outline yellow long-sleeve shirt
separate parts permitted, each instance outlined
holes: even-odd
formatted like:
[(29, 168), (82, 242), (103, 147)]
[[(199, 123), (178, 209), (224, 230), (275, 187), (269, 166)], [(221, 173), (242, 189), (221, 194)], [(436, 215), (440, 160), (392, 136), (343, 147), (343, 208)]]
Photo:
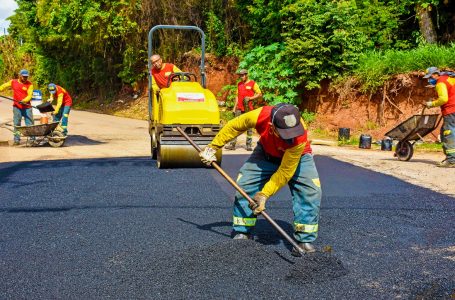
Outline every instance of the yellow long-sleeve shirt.
[[(431, 107), (438, 107), (443, 105), (447, 103), (449, 99), (447, 87), (443, 82), (440, 82), (436, 84), (435, 89), (437, 93), (438, 97), (438, 98), (432, 101), (431, 102)], [(451, 77), (450, 76), (447, 80), (451, 85), (455, 85), (455, 78)]]
[[(57, 103), (55, 108), (54, 111), (56, 114), (59, 111), (63, 102), (63, 98), (64, 94), (62, 93), (60, 93), (57, 97)], [(54, 95), (52, 94), (50, 94), (50, 97), (48, 101), (52, 103), (54, 100)]]
[[(285, 185), (286, 185), (293, 176), (297, 168), (304, 150), (306, 143), (302, 143), (291, 148), (286, 149), (278, 169), (260, 191), (269, 197), (273, 195)], [(220, 131), (213, 140), (209, 146), (215, 149), (220, 149), (228, 142), (241, 134), (250, 128), (255, 128), (259, 115), (263, 108), (259, 108), (246, 113), (228, 122)], [(303, 125), (303, 120), (301, 120), (301, 121)]]

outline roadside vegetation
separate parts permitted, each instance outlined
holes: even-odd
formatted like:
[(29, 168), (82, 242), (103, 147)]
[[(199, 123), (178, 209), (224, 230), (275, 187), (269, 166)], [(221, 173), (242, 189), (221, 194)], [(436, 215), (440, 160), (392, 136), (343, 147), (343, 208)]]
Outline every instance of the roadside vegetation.
[[(68, 0), (62, 5), (55, 5), (53, 1), (33, 1), (17, 0), (19, 7), (11, 18), (10, 35), (0, 38), (0, 77), (3, 81), (15, 76), (18, 69), (27, 68), (31, 71), (33, 83), (42, 88), (49, 82), (57, 82), (73, 93), (76, 107), (92, 107), (114, 102), (122, 91), (138, 86), (146, 86), (147, 74), (147, 37), (149, 29), (159, 24), (194, 25), (201, 27), (206, 34), (207, 51), (218, 57), (235, 57), (239, 68), (249, 68), (251, 79), (256, 80), (263, 90), (265, 103), (285, 102), (302, 105), (303, 95), (309, 91), (321, 88), (321, 82), (330, 81), (332, 90), (342, 97), (348, 89), (370, 94), (387, 87), (385, 83), (397, 74), (424, 71), (426, 67), (433, 65), (448, 69), (455, 69), (455, 25), (453, 21), (455, 10), (450, 0), (362, 0), (238, 0), (232, 1), (210, 0), (166, 1), (158, 0), (148, 1)], [(173, 32), (158, 32), (154, 48), (168, 61), (184, 66), (187, 53), (200, 53), (198, 35), (177, 31)], [(235, 85), (228, 83), (222, 92), (228, 91), (224, 104), (228, 108), (232, 107)], [(222, 116), (226, 120), (233, 116), (226, 112)]]

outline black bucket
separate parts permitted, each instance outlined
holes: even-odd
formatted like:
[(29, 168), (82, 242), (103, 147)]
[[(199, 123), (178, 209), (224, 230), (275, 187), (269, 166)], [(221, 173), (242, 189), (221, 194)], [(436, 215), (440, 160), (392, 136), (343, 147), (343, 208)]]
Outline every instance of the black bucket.
[(392, 149), (392, 139), (391, 139), (387, 137), (385, 138), (381, 141), (381, 150), (384, 151), (391, 151)]
[(366, 134), (361, 134), (360, 137), (359, 144), (359, 148), (366, 149), (371, 149), (372, 137), (370, 135)]
[(40, 112), (41, 113), (53, 112), (55, 110), (50, 102), (45, 102), (36, 106), (36, 107)]
[(338, 141), (346, 141), (350, 139), (350, 128), (339, 128), (338, 137)]

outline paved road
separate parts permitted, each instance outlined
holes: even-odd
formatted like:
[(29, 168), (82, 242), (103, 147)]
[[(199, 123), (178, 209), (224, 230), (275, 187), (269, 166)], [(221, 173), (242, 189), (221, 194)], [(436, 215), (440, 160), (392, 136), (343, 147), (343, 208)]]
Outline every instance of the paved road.
[[(306, 299), (369, 299), (414, 298), (419, 296), (449, 298), (455, 291), (455, 199), (406, 183), (394, 178), (321, 156), (315, 156), (324, 190), (318, 247), (327, 251), (314, 257), (294, 258), (289, 253), (290, 245), (284, 242), (263, 219), (258, 222), (255, 243), (239, 242), (230, 240), (230, 230), (232, 190), (214, 170), (200, 169), (182, 169), (158, 170), (148, 157), (17, 162), (0, 164), (0, 299), (212, 299), (216, 298), (237, 299), (255, 298)], [(287, 232), (291, 231), (291, 209), (288, 191), (282, 191), (270, 201), (268, 212)], [(247, 156), (225, 156), (223, 166), (233, 177)]]

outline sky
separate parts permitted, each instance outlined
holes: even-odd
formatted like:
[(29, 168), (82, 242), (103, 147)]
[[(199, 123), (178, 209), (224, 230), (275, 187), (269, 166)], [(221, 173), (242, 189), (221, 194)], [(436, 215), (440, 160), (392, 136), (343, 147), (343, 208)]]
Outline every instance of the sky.
[(1, 0), (0, 11), (0, 35), (3, 35), (5, 31), (9, 26), (10, 22), (6, 20), (6, 18), (12, 15), (17, 7), (17, 3), (13, 0)]

